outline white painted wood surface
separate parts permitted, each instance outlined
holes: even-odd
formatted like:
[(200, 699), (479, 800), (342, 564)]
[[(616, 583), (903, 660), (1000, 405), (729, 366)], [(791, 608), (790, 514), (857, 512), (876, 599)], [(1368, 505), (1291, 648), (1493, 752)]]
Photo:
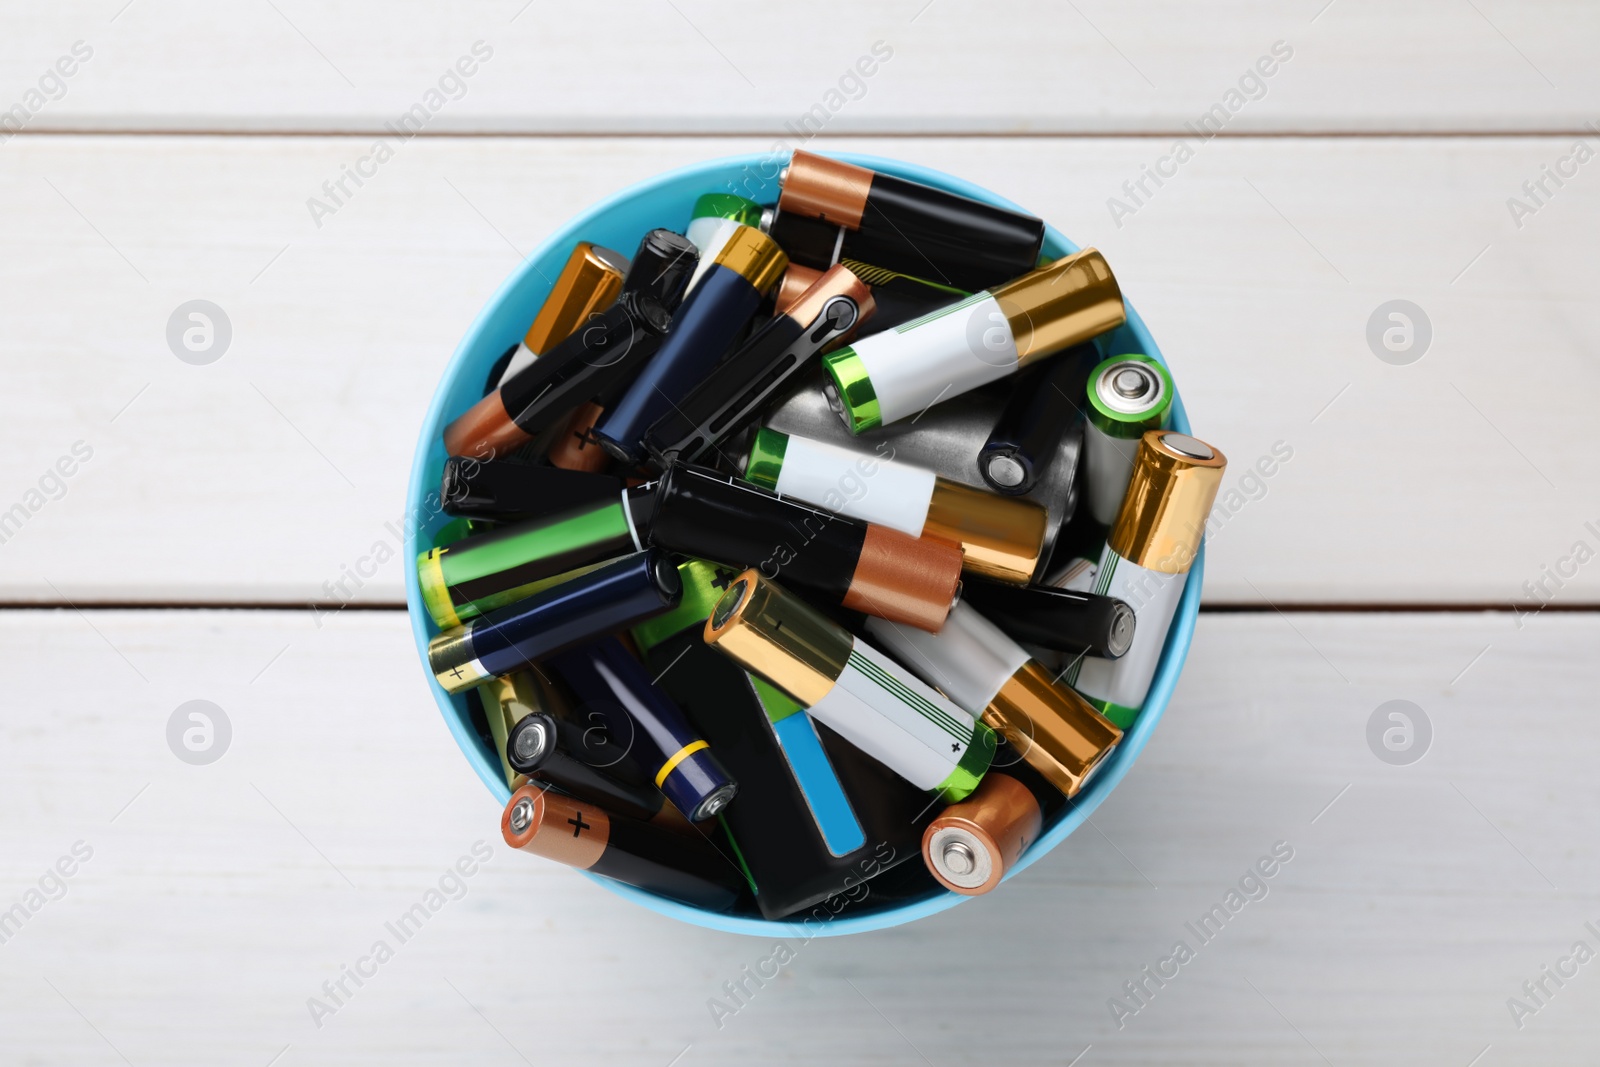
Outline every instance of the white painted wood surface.
[[(416, 104), (477, 40), (494, 52), (486, 65), (429, 116), (429, 131), (558, 132), (757, 132), (778, 136), (809, 112), (831, 132), (1166, 132), (1200, 118), (1281, 40), (1292, 57), (1229, 121), (1229, 129), (1255, 132), (1575, 129), (1600, 116), (1600, 80), (1590, 56), (1600, 18), (1583, 0), (1526, 4), (1497, 0), (1416, 0), (1403, 4), (1318, 0), (1270, 4), (1225, 0), (1198, 9), (1176, 0), (1128, 6), (1097, 0), (1060, 5), (1043, 0), (996, 5), (969, 0), (755, 4), (723, 0), (558, 5), (515, 0), (455, 5), (363, 2), (322, 5), (290, 0), (218, 8), (202, 1), (97, 0), (92, 4), (36, 6), (9, 12), (0, 63), (12, 76), (5, 90), (14, 101), (77, 40), (94, 55), (30, 121), (34, 129), (289, 130), (379, 130)], [(879, 42), (890, 58), (859, 83), (840, 81)]]
[[(0, 404), (11, 444), (0, 456), (0, 511), (14, 503), (78, 439), (95, 455), (0, 551), (0, 598), (13, 601), (308, 601), (340, 598), (326, 586), (384, 543), (390, 553), (420, 421), (446, 359), (480, 308), (526, 253), (576, 210), (629, 183), (687, 162), (764, 147), (755, 139), (433, 139), (409, 143), (319, 229), (304, 203), (370, 143), (344, 138), (17, 137), (0, 149), (0, 183), (11, 221), (0, 233), (0, 349), (10, 386)], [(1582, 540), (1600, 549), (1600, 476), (1584, 438), (1595, 396), (1600, 176), (1584, 168), (1518, 229), (1504, 202), (1570, 146), (1571, 138), (1232, 139), (1209, 143), (1119, 228), (1105, 201), (1168, 151), (1169, 139), (1066, 140), (853, 139), (820, 145), (887, 154), (959, 173), (1035, 209), (1076, 240), (1103, 248), (1170, 361), (1197, 431), (1231, 456), (1230, 486), (1281, 440), (1294, 455), (1216, 528), (1205, 595), (1211, 602), (1510, 602)], [(164, 340), (169, 316), (180, 303), (201, 296), (225, 308), (234, 337), (221, 361), (201, 368), (178, 362)], [(1432, 322), (1432, 347), (1410, 367), (1381, 363), (1365, 340), (1369, 315), (1395, 297), (1417, 302)], [(1558, 604), (1600, 601), (1600, 568), (1586, 567), (1550, 590)], [(398, 604), (404, 587), (397, 555), (359, 589), (362, 599)]]
[[(1546, 615), (1518, 631), (1506, 615), (1204, 615), (1175, 701), (1144, 756), (1088, 826), (996, 895), (897, 930), (803, 944), (793, 963), (718, 1030), (706, 1002), (773, 950), (767, 941), (688, 928), (630, 906), (568, 871), (496, 844), (498, 807), (468, 769), (429, 699), (401, 612), (343, 613), (318, 632), (297, 612), (59, 612), (0, 614), (14, 683), (0, 727), (0, 905), (8, 906), (79, 839), (94, 856), (0, 951), (0, 1028), (8, 1062), (85, 1065), (130, 1064), (268, 1064), (374, 1063), (670, 1063), (786, 1063), (1064, 1064), (1092, 1045), (1079, 1064), (1465, 1064), (1489, 1045), (1480, 1066), (1590, 1064), (1600, 1031), (1600, 962), (1587, 965), (1517, 1030), (1505, 1000), (1600, 927), (1600, 858), (1594, 849), (1593, 700), (1600, 615)], [(305, 1002), (355, 960), (479, 838), (494, 844), (493, 859), (319, 1029)], [(181, 764), (166, 747), (165, 726), (176, 705), (200, 697), (223, 707), (234, 729), (230, 749), (206, 768)], [(1377, 705), (1395, 698), (1416, 702), (1432, 721), (1432, 748), (1413, 766), (1386, 766), (1367, 749), (1366, 722)], [(1279, 840), (1295, 855), (1208, 946), (1185, 931)], [(1106, 1002), (1185, 937), (1198, 955), (1119, 1032)]]

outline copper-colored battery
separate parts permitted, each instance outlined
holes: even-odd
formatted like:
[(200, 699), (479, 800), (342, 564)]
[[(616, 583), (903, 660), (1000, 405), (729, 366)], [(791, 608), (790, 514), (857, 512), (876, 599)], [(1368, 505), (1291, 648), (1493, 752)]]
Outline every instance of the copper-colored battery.
[(1042, 825), (1041, 806), (1031, 791), (1014, 777), (992, 770), (969, 797), (948, 807), (925, 829), (922, 846), (924, 861), (935, 878), (948, 889), (966, 895), (980, 895), (995, 888), (1027, 847), (1038, 838)]

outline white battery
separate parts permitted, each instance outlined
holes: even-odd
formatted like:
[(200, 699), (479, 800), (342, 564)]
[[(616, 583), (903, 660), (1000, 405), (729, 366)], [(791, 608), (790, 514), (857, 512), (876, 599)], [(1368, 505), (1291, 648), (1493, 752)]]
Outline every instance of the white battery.
[(864, 338), (851, 346), (869, 377), (885, 425), (916, 414), (936, 403), (1008, 376), (1018, 368), (1018, 352), (1012, 330), (998, 302), (986, 291), (887, 331)]

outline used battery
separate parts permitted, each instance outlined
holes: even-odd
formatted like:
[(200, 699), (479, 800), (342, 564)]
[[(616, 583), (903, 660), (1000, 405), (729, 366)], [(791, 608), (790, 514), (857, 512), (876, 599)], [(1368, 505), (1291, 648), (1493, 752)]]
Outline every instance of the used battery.
[(1019, 375), (1015, 389), (978, 456), (979, 471), (990, 488), (1005, 495), (1022, 495), (1034, 487), (1046, 462), (1057, 453), (1062, 437), (1077, 431), (1084, 413), (1080, 404), (1089, 367), (1098, 355), (1092, 344), (1081, 344), (1043, 364), (1038, 365)]
[(1030, 844), (1037, 840), (1042, 828), (1042, 809), (1033, 794), (1018, 778), (994, 769), (969, 797), (944, 809), (925, 829), (921, 852), (928, 869), (943, 887), (964, 895), (981, 895), (994, 889)]
[(1027, 583), (1040, 565), (1049, 520), (1046, 511), (1033, 502), (974, 489), (937, 476), (932, 470), (857, 453), (836, 445), (762, 427), (752, 441), (745, 471), (746, 480), (762, 487), (850, 517), (902, 531), (913, 537), (929, 537), (959, 544), (964, 552), (963, 567), (967, 572), (1015, 584)]
[(1123, 655), (1131, 645), (1136, 631), (1136, 615), (1128, 603), (1113, 597), (1045, 586), (1020, 587), (975, 580), (963, 584), (962, 598), (1017, 641), (1069, 655), (1084, 653), (1113, 660)]
[(1123, 735), (1121, 731), (1068, 686), (1055, 684), (1051, 674), (1000, 629), (968, 604), (958, 602), (944, 628), (937, 635), (879, 620), (868, 620), (867, 632), (919, 677), (1006, 738), (1028, 762), (1067, 797), (1075, 795)]
[(1216, 448), (1187, 434), (1152, 429), (1142, 436), (1127, 490), (1097, 565), (1094, 592), (1129, 602), (1136, 612), (1137, 626), (1131, 648), (1117, 661), (1085, 656), (1069, 669), (1066, 680), (1123, 730), (1131, 726), (1148, 694), (1189, 570), (1203, 540), (1204, 532), (1226, 465), (1226, 457)]
[(764, 212), (759, 204), (742, 196), (726, 193), (707, 193), (698, 197), (691, 211), (691, 218), (683, 234), (698, 251), (699, 261), (689, 280), (689, 289), (693, 289), (708, 272), (717, 255), (741, 226), (759, 228)]
[(561, 675), (576, 696), (579, 708), (598, 715), (605, 721), (613, 737), (626, 740), (630, 753), (652, 777), (655, 787), (693, 823), (718, 815), (735, 797), (739, 789), (705, 739), (692, 728), (681, 711), (655, 683), (639, 661), (612, 635), (552, 656), (549, 664)]
[(598, 474), (540, 466), (508, 460), (481, 460), (464, 456), (446, 457), (441, 478), (440, 499), (443, 510), (450, 515), (497, 523), (509, 523), (614, 501), (623, 488), (622, 480)]
[(568, 337), (593, 314), (610, 305), (621, 291), (630, 260), (616, 251), (586, 242), (578, 242), (557, 277), (552, 288), (521, 342), (490, 384), (494, 389), (533, 362), (537, 357)]
[(947, 801), (959, 800), (973, 791), (991, 762), (995, 745), (991, 728), (905, 671), (898, 664), (806, 603), (750, 569), (740, 574), (726, 590), (705, 626), (705, 640), (806, 707), (811, 715), (921, 789), (937, 791)]
[(841, 404), (846, 422), (854, 434), (916, 414), (929, 407), (1005, 376), (1125, 323), (1126, 315), (1117, 282), (1101, 253), (1091, 248), (1057, 260), (991, 290), (982, 291), (889, 331), (866, 337), (825, 357), (822, 363)]
[(541, 711), (521, 718), (507, 737), (507, 755), (509, 766), (525, 781), (530, 778), (554, 787), (577, 799), (600, 805), (615, 814), (650, 822), (659, 816), (666, 800), (659, 791), (616, 778), (580, 758), (584, 726)]
[(1149, 355), (1129, 354), (1106, 359), (1094, 367), (1087, 381), (1088, 419), (1085, 428), (1084, 454), (1087, 506), (1092, 519), (1106, 527), (1115, 520), (1126, 491), (1142, 436), (1148, 431), (1161, 428), (1170, 410), (1175, 391), (1167, 369)]
[(599, 874), (691, 906), (717, 912), (729, 910), (742, 896), (745, 884), (738, 867), (701, 836), (681, 834), (606, 811), (603, 807), (529, 784), (514, 791), (502, 815), (502, 834), (507, 844), (566, 865)]
[(611, 562), (545, 589), (525, 599), (438, 634), (429, 642), (428, 661), (438, 683), (449, 693), (461, 692), (493, 676), (509, 673), (565, 649), (630, 626), (673, 608), (681, 599), (682, 587), (676, 569), (663, 553), (649, 550)]
[[(841, 260), (835, 266), (844, 266), (870, 287), (876, 310), (871, 320), (861, 332), (865, 335), (890, 329), (969, 295), (968, 291), (854, 260)], [(780, 282), (775, 298), (776, 311), (781, 312), (792, 306), (824, 271), (795, 262), (791, 255), (791, 263)], [(775, 230), (773, 236), (782, 243), (783, 239)]]
[(892, 529), (855, 520), (775, 494), (737, 478), (687, 464), (671, 464), (658, 484), (651, 526), (651, 544), (669, 551), (714, 561), (737, 568), (757, 567), (764, 573), (819, 591), (847, 608), (934, 630), (942, 625), (959, 588), (963, 552), (955, 543), (928, 538), (916, 538)]

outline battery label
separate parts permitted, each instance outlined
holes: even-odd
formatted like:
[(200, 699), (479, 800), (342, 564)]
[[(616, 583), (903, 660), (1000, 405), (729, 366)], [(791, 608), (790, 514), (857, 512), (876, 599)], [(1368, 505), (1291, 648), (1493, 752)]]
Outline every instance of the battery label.
[(1187, 573), (1169, 574), (1146, 569), (1120, 556), (1108, 544), (1103, 551), (1097, 570), (1094, 592), (1124, 600), (1135, 611), (1136, 627), (1131, 647), (1120, 659), (1110, 660), (1097, 657), (1084, 657), (1068, 671), (1067, 681), (1119, 728), (1126, 730), (1133, 724), (1150, 688), (1179, 599), (1186, 584)]
[(827, 694), (809, 709), (811, 714), (859, 748), (878, 759), (919, 788), (931, 790), (942, 785), (963, 761), (976, 731), (975, 719), (931, 688), (905, 674), (882, 653), (857, 640), (851, 650), (846, 667)]
[(775, 488), (777, 492), (860, 520), (896, 529), (914, 537), (921, 536), (935, 487), (935, 473), (905, 464), (893, 464), (829, 443), (790, 435), (786, 445)]
[(918, 413), (941, 398), (958, 395), (1011, 374), (1017, 367), (1018, 354), (1012, 330), (998, 302), (989, 293), (980, 293), (899, 327), (863, 338), (852, 346), (869, 378), (885, 424)]

